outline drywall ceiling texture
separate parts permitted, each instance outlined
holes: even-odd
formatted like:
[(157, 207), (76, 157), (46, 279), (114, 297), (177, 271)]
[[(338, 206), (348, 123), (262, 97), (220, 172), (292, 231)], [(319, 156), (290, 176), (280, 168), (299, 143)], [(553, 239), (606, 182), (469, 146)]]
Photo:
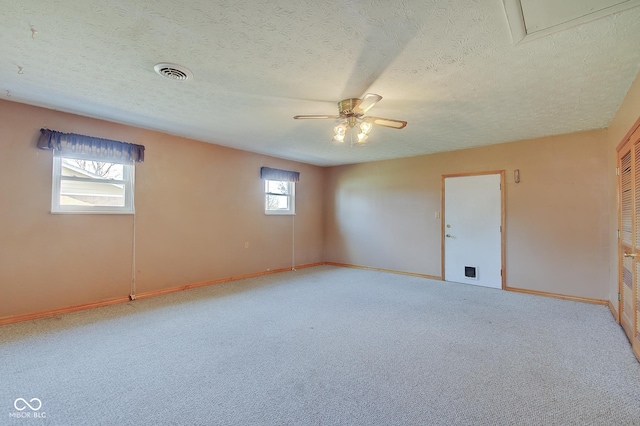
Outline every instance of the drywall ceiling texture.
[[(232, 147), (320, 165), (335, 165), (409, 156), (605, 127), (609, 124), (640, 67), (640, 8), (636, 7), (526, 43), (513, 45), (502, 0), (413, 0), (395, 1), (263, 0), (195, 1), (147, 0), (80, 1), (0, 0), (0, 98), (116, 121)], [(336, 101), (370, 92), (381, 94), (384, 99), (369, 112), (373, 115), (409, 121), (405, 130), (376, 127), (364, 148), (331, 143), (333, 120), (301, 121), (291, 119), (295, 114), (336, 114)], [(157, 62), (181, 63), (194, 73), (193, 80), (181, 83), (158, 76), (152, 69)]]

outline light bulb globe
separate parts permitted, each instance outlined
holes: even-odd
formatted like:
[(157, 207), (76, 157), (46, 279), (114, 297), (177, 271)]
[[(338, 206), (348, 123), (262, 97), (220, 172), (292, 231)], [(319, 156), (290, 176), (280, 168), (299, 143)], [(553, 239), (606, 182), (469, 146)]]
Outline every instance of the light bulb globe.
[(364, 133), (358, 133), (357, 136), (359, 145), (365, 143), (369, 136)]
[(372, 123), (371, 123), (367, 121), (362, 121), (360, 124), (360, 128), (362, 133), (366, 135), (371, 131), (372, 127)]

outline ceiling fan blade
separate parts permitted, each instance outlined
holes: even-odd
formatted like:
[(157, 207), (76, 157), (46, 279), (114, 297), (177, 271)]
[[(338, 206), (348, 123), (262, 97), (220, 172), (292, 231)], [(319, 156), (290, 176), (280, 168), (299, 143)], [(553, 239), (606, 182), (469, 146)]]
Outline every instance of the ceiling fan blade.
[(364, 114), (378, 102), (383, 98), (380, 95), (369, 93), (364, 95), (360, 102), (353, 109), (355, 113)]
[(297, 115), (292, 118), (297, 119), (337, 119), (340, 117), (336, 115)]
[(400, 129), (404, 128), (408, 123), (405, 121), (391, 119), (375, 117), (367, 117), (372, 123), (381, 126), (388, 127), (396, 129)]

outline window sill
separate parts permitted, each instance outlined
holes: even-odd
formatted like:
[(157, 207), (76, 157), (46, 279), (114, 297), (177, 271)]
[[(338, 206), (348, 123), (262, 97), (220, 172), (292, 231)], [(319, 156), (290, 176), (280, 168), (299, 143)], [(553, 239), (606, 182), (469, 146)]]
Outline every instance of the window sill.
[(127, 211), (89, 211), (80, 210), (76, 211), (51, 211), (50, 214), (55, 215), (77, 214), (100, 215), (135, 215), (135, 212)]

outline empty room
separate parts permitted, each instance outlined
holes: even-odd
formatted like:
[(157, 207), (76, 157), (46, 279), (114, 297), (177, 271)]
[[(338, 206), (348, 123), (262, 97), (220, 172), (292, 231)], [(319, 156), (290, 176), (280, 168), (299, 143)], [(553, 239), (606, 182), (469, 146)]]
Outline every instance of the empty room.
[(98, 1), (0, 1), (0, 425), (640, 425), (640, 0), (398, 0)]

